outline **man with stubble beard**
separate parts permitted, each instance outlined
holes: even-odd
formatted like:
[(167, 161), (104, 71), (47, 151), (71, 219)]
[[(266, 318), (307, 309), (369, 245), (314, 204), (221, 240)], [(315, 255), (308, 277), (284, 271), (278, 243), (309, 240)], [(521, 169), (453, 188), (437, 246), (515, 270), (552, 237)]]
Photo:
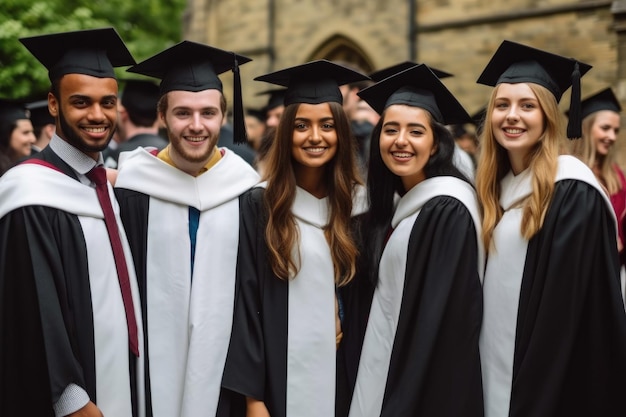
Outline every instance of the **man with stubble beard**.
[(230, 338), (236, 287), (236, 263), (239, 239), (239, 197), (260, 180), (252, 167), (230, 149), (217, 147), (221, 125), (226, 113), (226, 101), (218, 74), (234, 70), (234, 143), (246, 143), (238, 66), (251, 60), (245, 57), (195, 42), (183, 41), (132, 67), (128, 71), (160, 79), (160, 98), (157, 106), (159, 119), (167, 130), (169, 145), (159, 152), (141, 148), (121, 154), (115, 190), (121, 209), (121, 217), (128, 234), (141, 293), (151, 394), (148, 398), (154, 417), (230, 416), (231, 401), (221, 389), (221, 379)]
[(106, 180), (101, 153), (111, 139), (117, 123), (117, 84), (113, 67), (132, 65), (134, 60), (116, 31), (110, 28), (37, 36), (19, 39), (49, 71), (51, 89), (48, 95), (48, 107), (56, 122), (56, 133), (47, 147), (33, 157), (8, 171), (0, 182), (0, 383), (0, 415), (75, 416), (102, 416), (143, 417), (145, 413), (143, 383), (143, 342), (139, 294), (128, 244), (111, 187)]

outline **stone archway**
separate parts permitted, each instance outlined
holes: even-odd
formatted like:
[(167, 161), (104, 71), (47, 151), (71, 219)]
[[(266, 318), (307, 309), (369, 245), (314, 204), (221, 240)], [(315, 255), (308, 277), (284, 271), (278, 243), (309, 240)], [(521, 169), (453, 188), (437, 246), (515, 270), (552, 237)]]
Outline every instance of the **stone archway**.
[(326, 59), (332, 61), (348, 64), (365, 73), (369, 73), (375, 70), (371, 60), (364, 51), (358, 44), (347, 37), (342, 35), (334, 35), (321, 44), (311, 55), (309, 60)]

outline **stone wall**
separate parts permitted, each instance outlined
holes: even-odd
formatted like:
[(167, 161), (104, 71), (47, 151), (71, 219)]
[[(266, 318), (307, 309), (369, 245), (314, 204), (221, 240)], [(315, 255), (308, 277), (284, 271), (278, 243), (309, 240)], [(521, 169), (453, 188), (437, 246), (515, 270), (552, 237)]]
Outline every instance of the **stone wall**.
[[(255, 60), (241, 68), (245, 104), (249, 106), (261, 106), (265, 99), (254, 94), (271, 86), (253, 81), (254, 76), (321, 57), (330, 40), (337, 38), (348, 40), (373, 70), (412, 58), (456, 75), (444, 81), (471, 114), (486, 103), (491, 88), (474, 83), (502, 39), (508, 39), (578, 59), (595, 67), (583, 78), (583, 98), (607, 86), (614, 86), (626, 109), (626, 87), (617, 76), (626, 72), (626, 56), (620, 58), (613, 6), (623, 3), (603, 0), (509, 0), (503, 3), (487, 0), (189, 0), (185, 36), (189, 39), (236, 51)], [(231, 75), (223, 75), (226, 96), (230, 98)], [(626, 145), (620, 145), (620, 161), (626, 162)], [(561, 105), (564, 111), (569, 103), (569, 90), (563, 97)], [(415, 12), (412, 20), (408, 17), (411, 10)]]

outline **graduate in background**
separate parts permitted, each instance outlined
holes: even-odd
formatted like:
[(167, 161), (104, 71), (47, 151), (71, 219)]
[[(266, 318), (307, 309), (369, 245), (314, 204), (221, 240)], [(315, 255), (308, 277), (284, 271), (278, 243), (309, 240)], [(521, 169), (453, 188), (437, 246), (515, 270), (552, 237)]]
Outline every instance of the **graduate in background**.
[(157, 117), (157, 103), (160, 96), (158, 87), (153, 81), (128, 79), (125, 83), (118, 105), (119, 123), (117, 133), (120, 142), (116, 149), (107, 149), (107, 153), (103, 155), (107, 166), (113, 168), (118, 166), (119, 155), (123, 152), (131, 151), (139, 147), (151, 147), (160, 150), (167, 146), (168, 141), (159, 135), (159, 121)]
[(31, 147), (36, 141), (32, 123), (29, 117), (29, 113), (25, 107), (21, 102), (10, 100), (0, 100), (0, 176), (21, 159), (31, 155)]
[(242, 201), (242, 230), (238, 271), (241, 287), (237, 301), (231, 342), (223, 382), (223, 387), (247, 397), (247, 417), (332, 416), (335, 412), (336, 348), (341, 339), (340, 308), (335, 289), (349, 282), (354, 275), (357, 250), (351, 227), (351, 216), (364, 208), (355, 202), (362, 188), (356, 167), (354, 144), (350, 135), (349, 122), (341, 105), (343, 99), (337, 86), (368, 77), (336, 64), (322, 59), (255, 78), (286, 87), (285, 108), (267, 158), (266, 185), (247, 192)]
[(144, 416), (143, 365), (143, 349), (139, 295), (130, 252), (111, 187), (106, 182), (101, 152), (110, 140), (116, 127), (118, 87), (113, 67), (135, 64), (134, 60), (115, 30), (107, 28), (45, 35), (21, 39), (22, 44), (49, 70), (51, 90), (48, 96), (48, 106), (56, 121), (56, 133), (47, 147), (30, 159), (9, 170), (0, 181), (0, 305), (0, 415), (65, 416)]
[(27, 108), (30, 112), (30, 119), (32, 123), (36, 140), (36, 142), (31, 147), (31, 153), (33, 154), (39, 152), (48, 145), (55, 132), (55, 120), (49, 112), (47, 99), (45, 100), (39, 100), (28, 104)]
[[(238, 65), (250, 62), (248, 58), (195, 42), (183, 41), (132, 67), (128, 71), (161, 79), (158, 115), (167, 130), (170, 144), (158, 153), (141, 148), (121, 154), (116, 190), (120, 204), (122, 220), (127, 228), (141, 293), (147, 340), (147, 354), (152, 410), (155, 417), (229, 415), (230, 401), (220, 397), (220, 385), (230, 336), (236, 287), (235, 272), (239, 240), (239, 217), (240, 195), (257, 183), (259, 178), (254, 169), (231, 150), (216, 147), (226, 110), (226, 101), (218, 74), (231, 70), (235, 71), (235, 92), (238, 84)], [(235, 93), (235, 136), (246, 140), (241, 96)]]
[(604, 186), (609, 194), (618, 222), (619, 244), (622, 266), (626, 263), (624, 256), (624, 224), (626, 212), (626, 177), (615, 161), (616, 149), (615, 145), (620, 129), (620, 120), (621, 106), (610, 87), (603, 90), (581, 101), (582, 136), (580, 140), (570, 141), (571, 153), (580, 159), (591, 168), (599, 182)]
[[(368, 280), (375, 288), (361, 348), (362, 313), (354, 310), (370, 307), (365, 300), (355, 304), (351, 298), (346, 305), (346, 331), (346, 351), (358, 364), (349, 417), (382, 416), (482, 416), (483, 408), (478, 342), (482, 309), (481, 281), (484, 265), (484, 253), (480, 236), (479, 208), (474, 188), (453, 162), (455, 144), (446, 124), (467, 122), (469, 115), (429, 68), (422, 64), (393, 75), (359, 93), (382, 117), (373, 131), (368, 180), (369, 211), (364, 217), (364, 247), (362, 269), (354, 283), (363, 286), (368, 284), (356, 280)], [(347, 366), (350, 381), (354, 381), (355, 365)]]
[(572, 87), (567, 138), (580, 138), (580, 77), (590, 69), (589, 65), (514, 42), (503, 41), (477, 82), (494, 87), (486, 112), (476, 184), (483, 215), (483, 238), (488, 257), (484, 281), (484, 314), (480, 343), (485, 399), (485, 415), (489, 417), (511, 416), (624, 415), (626, 410), (622, 395), (626, 390), (626, 316), (620, 293), (615, 216), (608, 197), (589, 168), (573, 156), (558, 156), (560, 142), (565, 136), (557, 103), (566, 89)]

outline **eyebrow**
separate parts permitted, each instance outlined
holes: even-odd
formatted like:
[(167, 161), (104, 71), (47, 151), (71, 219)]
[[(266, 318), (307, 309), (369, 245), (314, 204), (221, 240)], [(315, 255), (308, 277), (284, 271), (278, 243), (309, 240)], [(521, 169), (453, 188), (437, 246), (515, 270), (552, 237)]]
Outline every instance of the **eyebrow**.
[[(303, 117), (297, 117), (296, 116), (295, 121), (306, 121), (310, 122), (311, 120), (311, 119)], [(332, 117), (325, 117), (318, 120), (322, 122), (323, 122), (331, 120), (334, 120), (334, 117), (330, 116)]]
[[(172, 108), (172, 110), (196, 110), (194, 107), (185, 105), (180, 105)], [(203, 107), (196, 109), (200, 111), (209, 110), (215, 110), (220, 109), (216, 106), (205, 106), (207, 107)]]
[[(409, 122), (408, 127), (418, 127), (426, 129), (428, 127), (420, 123), (410, 123)], [(390, 125), (399, 126), (400, 124), (399, 122), (393, 121), (388, 121), (383, 124), (383, 127)]]
[[(93, 97), (86, 95), (79, 94), (69, 95), (69, 99), (79, 99), (87, 101), (95, 101)], [(114, 95), (108, 95), (101, 97), (99, 101), (104, 100), (116, 100), (118, 99), (117, 95), (112, 94)]]

